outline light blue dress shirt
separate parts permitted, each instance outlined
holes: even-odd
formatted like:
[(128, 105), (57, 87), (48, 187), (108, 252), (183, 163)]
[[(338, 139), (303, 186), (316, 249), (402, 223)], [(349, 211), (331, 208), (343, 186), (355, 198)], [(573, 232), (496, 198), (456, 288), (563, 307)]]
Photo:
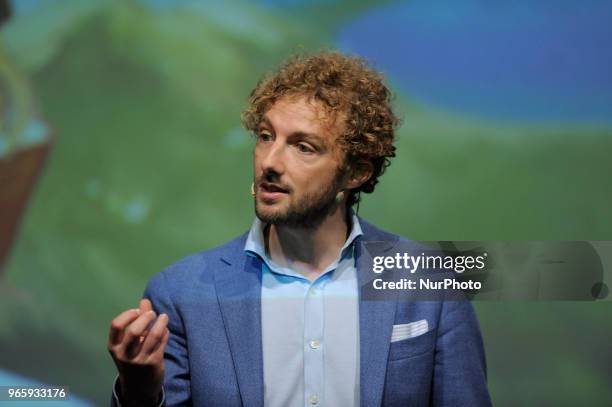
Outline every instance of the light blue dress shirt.
[(265, 226), (257, 217), (250, 230), (245, 247), (247, 254), (262, 258), (262, 276), (261, 309), (264, 380), (264, 402), (267, 407), (359, 406), (359, 348), (359, 315), (358, 282), (354, 256), (354, 241), (362, 232), (357, 216), (351, 213), (351, 232), (335, 261), (327, 267), (319, 277), (312, 282), (292, 269), (275, 264), (266, 253), (263, 233)]

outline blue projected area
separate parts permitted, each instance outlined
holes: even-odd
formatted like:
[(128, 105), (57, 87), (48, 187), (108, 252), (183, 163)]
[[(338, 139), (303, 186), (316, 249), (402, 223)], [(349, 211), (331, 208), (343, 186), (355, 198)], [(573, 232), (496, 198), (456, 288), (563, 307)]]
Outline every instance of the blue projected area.
[(465, 1), (443, 0), (433, 3), (427, 0), (416, 0), (372, 9), (346, 24), (338, 32), (337, 41), (340, 48), (368, 57), (377, 62), (378, 67), (391, 75), (398, 86), (410, 97), (435, 108), (493, 119), (527, 121), (592, 122), (612, 123), (612, 2), (593, 0), (583, 2), (552, 0), (538, 1), (524, 0), (502, 1), (469, 0)]

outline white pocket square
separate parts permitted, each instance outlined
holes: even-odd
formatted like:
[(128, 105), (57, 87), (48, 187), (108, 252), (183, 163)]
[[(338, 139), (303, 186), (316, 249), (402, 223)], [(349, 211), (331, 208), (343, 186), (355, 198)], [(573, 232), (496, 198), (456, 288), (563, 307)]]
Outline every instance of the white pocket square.
[(415, 322), (403, 324), (393, 325), (392, 333), (391, 338), (391, 343), (415, 337), (426, 333), (429, 329), (428, 325), (427, 320), (423, 319)]

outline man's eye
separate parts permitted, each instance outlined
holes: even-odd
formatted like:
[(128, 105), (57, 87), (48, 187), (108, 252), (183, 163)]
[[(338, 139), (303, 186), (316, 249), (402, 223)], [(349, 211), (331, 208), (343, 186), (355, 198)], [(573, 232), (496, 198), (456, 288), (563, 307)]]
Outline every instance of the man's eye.
[(258, 135), (258, 139), (261, 141), (270, 141), (272, 138), (273, 137), (269, 134), (267, 133), (259, 133)]
[(314, 151), (315, 150), (306, 144), (300, 143), (296, 145), (298, 146), (297, 147), (300, 152), (307, 153), (313, 153)]

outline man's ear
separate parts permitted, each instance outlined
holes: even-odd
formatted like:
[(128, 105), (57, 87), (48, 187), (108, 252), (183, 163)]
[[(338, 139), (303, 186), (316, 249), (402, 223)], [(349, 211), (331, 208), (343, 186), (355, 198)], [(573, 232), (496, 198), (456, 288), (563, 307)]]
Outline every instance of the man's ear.
[(374, 166), (370, 161), (366, 160), (359, 160), (352, 166), (348, 180), (346, 186), (347, 189), (354, 189), (359, 187), (370, 179), (372, 175), (374, 170)]

